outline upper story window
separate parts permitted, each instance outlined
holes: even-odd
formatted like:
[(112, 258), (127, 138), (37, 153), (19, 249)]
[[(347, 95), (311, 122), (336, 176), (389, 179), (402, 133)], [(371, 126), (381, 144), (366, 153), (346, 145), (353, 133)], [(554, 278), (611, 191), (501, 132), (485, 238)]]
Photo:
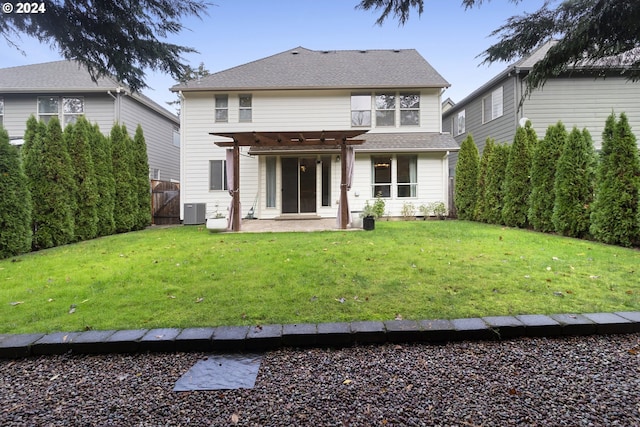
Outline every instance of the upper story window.
[(84, 98), (80, 97), (62, 97), (63, 111), (63, 121), (64, 125), (75, 123), (80, 116), (84, 114)]
[(59, 97), (38, 97), (37, 104), (38, 112), (38, 118), (46, 123), (54, 116), (59, 116)]
[(500, 87), (492, 92), (490, 95), (483, 98), (483, 123), (485, 123), (495, 119), (503, 115), (503, 87)]
[(239, 96), (239, 122), (252, 122), (252, 94), (243, 94)]
[(4, 116), (4, 100), (1, 96), (0, 99), (0, 127), (3, 126), (4, 126), (4, 120), (3, 122)]
[(419, 126), (420, 99), (420, 93), (400, 93), (399, 101), (400, 113), (400, 126)]
[(173, 135), (172, 142), (173, 140), (173, 145), (177, 147), (180, 147), (180, 132), (178, 128), (174, 128), (173, 131)]
[(351, 125), (355, 127), (367, 127), (371, 126), (371, 118), (372, 98), (371, 94), (362, 93), (360, 94), (351, 94)]
[(466, 131), (466, 110), (461, 110), (457, 115), (456, 125), (455, 129), (456, 133), (456, 135), (460, 135), (465, 133)]
[(375, 98), (376, 116), (376, 126), (379, 127), (395, 126), (396, 95), (392, 93), (383, 93), (381, 94), (376, 94)]
[(215, 122), (228, 122), (228, 95), (215, 95)]

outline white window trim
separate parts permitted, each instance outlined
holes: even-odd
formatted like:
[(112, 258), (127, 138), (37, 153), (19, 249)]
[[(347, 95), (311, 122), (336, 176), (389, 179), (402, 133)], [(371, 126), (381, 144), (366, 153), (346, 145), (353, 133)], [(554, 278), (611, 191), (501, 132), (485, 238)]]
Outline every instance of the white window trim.
[[(238, 97), (238, 121), (242, 123), (251, 123), (253, 120), (253, 98), (252, 94), (239, 94)], [(250, 103), (250, 107), (244, 107), (242, 106), (240, 101), (242, 97), (246, 97), (249, 99)], [(250, 118), (247, 120), (243, 120), (242, 117), (242, 111), (249, 111), (250, 113)]]
[(3, 126), (4, 124), (4, 98), (2, 97), (0, 97), (0, 126)]
[[(502, 86), (490, 92), (492, 93), (482, 98), (482, 116), (483, 124), (488, 123), (504, 115), (503, 107), (504, 101), (503, 97), (504, 93), (503, 86)], [(487, 111), (486, 103), (490, 98), (490, 109), (491, 110)]]
[[(228, 188), (226, 178), (226, 160), (215, 159), (211, 159), (209, 162), (209, 175), (208, 190), (212, 192), (228, 191)], [(222, 166), (221, 175), (221, 180), (222, 186), (221, 184), (222, 189), (212, 189), (212, 176), (211, 172), (212, 166), (212, 162), (221, 162)]]
[(456, 136), (466, 133), (466, 110), (464, 109), (460, 111), (459, 111), (456, 117)]
[[(226, 94), (216, 94), (218, 95), (214, 95), (214, 122), (219, 123), (228, 123), (229, 121), (229, 96)], [(226, 107), (222, 108), (217, 106), (217, 100), (220, 99), (224, 99), (225, 97), (227, 102)], [(226, 111), (226, 119), (222, 120), (223, 119), (218, 119), (218, 115), (217, 112), (219, 111)]]
[[(68, 117), (75, 117), (76, 121), (77, 118), (85, 114), (85, 101), (84, 97), (80, 96), (66, 96), (61, 98), (62, 110), (62, 118), (61, 122), (64, 126), (67, 124), (66, 119)], [(65, 107), (65, 99), (77, 99), (81, 100), (82, 111), (75, 113), (67, 113), (64, 111)], [(75, 123), (75, 119), (74, 121), (70, 123)]]

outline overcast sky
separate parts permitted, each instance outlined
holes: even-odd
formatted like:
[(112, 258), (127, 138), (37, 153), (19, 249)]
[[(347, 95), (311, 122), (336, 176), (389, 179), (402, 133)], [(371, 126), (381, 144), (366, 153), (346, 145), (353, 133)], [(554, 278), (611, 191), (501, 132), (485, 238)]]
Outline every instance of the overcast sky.
[[(506, 0), (494, 0), (466, 11), (459, 0), (425, 0), (425, 10), (421, 18), (414, 12), (405, 26), (399, 26), (396, 20), (387, 20), (383, 26), (376, 25), (377, 11), (355, 10), (359, 0), (212, 0), (215, 4), (209, 7), (209, 16), (184, 22), (188, 29), (168, 41), (195, 48), (200, 53), (187, 55), (186, 61), (196, 68), (202, 61), (210, 72), (217, 72), (300, 46), (313, 50), (374, 49), (416, 49), (452, 86), (444, 92), (443, 100), (448, 97), (457, 102), (504, 69), (509, 64), (497, 63), (491, 66), (481, 65), (482, 60), (478, 56), (496, 40), (487, 36), (512, 16), (536, 11), (544, 0), (525, 0), (516, 5)], [(21, 47), (26, 53), (26, 57), (0, 39), (0, 67), (6, 67), (52, 61), (61, 59), (57, 51), (30, 38), (22, 37)], [(168, 89), (176, 83), (168, 76), (150, 71), (147, 80), (150, 89), (144, 90), (145, 94), (164, 106), (176, 97)]]

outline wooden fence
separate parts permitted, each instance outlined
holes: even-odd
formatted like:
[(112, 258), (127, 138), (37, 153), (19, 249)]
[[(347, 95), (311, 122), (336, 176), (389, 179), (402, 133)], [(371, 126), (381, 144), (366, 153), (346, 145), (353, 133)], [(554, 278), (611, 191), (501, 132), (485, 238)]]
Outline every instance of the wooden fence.
[(156, 225), (176, 224), (180, 224), (180, 187), (178, 183), (167, 181), (151, 180), (152, 198), (152, 223)]

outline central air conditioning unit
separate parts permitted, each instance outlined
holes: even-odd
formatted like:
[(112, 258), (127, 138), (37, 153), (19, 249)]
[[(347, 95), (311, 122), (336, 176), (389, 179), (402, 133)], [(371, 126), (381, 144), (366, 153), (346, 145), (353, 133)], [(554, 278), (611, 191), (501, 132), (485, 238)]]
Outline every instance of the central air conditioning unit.
[(204, 224), (206, 221), (206, 203), (184, 203), (184, 216), (183, 225), (191, 225)]

